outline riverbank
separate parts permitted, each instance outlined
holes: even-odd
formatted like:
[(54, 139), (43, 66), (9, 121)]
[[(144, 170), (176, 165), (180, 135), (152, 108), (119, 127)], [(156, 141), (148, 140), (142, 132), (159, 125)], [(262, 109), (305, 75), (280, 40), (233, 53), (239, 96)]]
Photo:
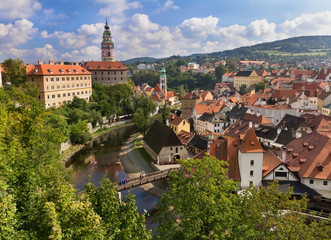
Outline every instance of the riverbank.
[[(119, 158), (123, 167), (130, 178), (135, 178), (139, 177), (143, 173), (151, 173), (156, 171), (151, 165), (151, 164), (147, 162), (141, 154), (136, 147), (136, 142), (141, 140), (143, 136), (140, 134), (134, 134), (123, 144), (119, 154)], [(159, 198), (163, 196), (166, 192), (165, 187), (166, 187), (164, 183), (148, 183), (139, 187), (150, 194)]]
[(81, 150), (88, 144), (92, 142), (97, 138), (101, 136), (114, 130), (134, 125), (134, 123), (130, 123), (124, 122), (125, 123), (113, 126), (110, 125), (110, 126), (99, 131), (92, 133), (92, 139), (82, 144), (73, 145), (66, 150), (60, 154), (60, 158), (61, 158), (63, 163), (66, 164), (71, 157), (76, 153)]

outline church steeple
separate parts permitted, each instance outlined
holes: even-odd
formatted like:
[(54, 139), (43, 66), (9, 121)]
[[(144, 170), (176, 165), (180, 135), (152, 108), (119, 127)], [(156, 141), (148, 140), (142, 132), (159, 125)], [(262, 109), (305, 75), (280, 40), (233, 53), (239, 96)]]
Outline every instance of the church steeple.
[(101, 44), (101, 57), (102, 61), (107, 61), (107, 62), (111, 61), (115, 61), (114, 52), (114, 42), (113, 42), (111, 33), (110, 28), (108, 24), (107, 17), (106, 19), (106, 23), (104, 27), (103, 38), (103, 40)]
[(162, 66), (160, 76), (160, 87), (164, 93), (166, 96), (167, 94), (167, 82), (166, 71), (164, 65), (164, 63), (162, 63)]

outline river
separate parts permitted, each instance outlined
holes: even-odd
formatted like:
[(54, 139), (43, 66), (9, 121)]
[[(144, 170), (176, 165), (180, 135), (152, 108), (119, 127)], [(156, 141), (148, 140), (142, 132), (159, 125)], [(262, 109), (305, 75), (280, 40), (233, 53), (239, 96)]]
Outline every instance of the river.
[[(128, 176), (129, 172), (119, 163), (119, 152), (123, 143), (137, 132), (135, 126), (129, 126), (111, 131), (95, 139), (71, 157), (65, 166), (73, 168), (72, 178), (74, 186), (78, 191), (82, 191), (89, 180), (96, 186), (99, 186), (100, 181), (101, 181), (106, 173), (108, 178), (110, 178), (113, 183), (118, 182), (122, 179), (129, 178)], [(151, 211), (155, 210), (157, 202), (160, 201), (158, 197), (154, 196), (138, 187), (129, 190), (136, 196), (136, 205), (140, 214), (144, 209)], [(122, 199), (128, 194), (128, 190), (122, 192)], [(150, 229), (154, 226), (147, 220), (147, 227)], [(97, 164), (94, 166), (91, 164), (97, 160)], [(124, 163), (123, 165), (128, 165), (128, 163)]]

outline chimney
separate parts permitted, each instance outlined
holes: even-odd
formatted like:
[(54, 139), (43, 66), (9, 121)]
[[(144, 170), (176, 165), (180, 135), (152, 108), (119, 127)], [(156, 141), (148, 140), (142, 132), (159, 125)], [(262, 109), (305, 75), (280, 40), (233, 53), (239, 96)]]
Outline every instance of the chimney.
[(289, 98), (287, 96), (286, 101), (287, 106), (289, 103)]
[(277, 134), (278, 136), (281, 132), (281, 128), (277, 128)]
[(296, 138), (301, 138), (302, 134), (301, 132), (297, 131), (296, 134)]
[(256, 115), (259, 117), (260, 115), (260, 111), (257, 111)]
[(282, 147), (282, 150), (281, 155), (282, 153), (281, 158), (281, 160), (284, 164), (286, 160), (286, 153), (287, 151), (285, 147)]
[(42, 59), (38, 59), (38, 65), (43, 64), (43, 60)]
[(324, 74), (327, 74), (327, 69), (324, 69)]
[(250, 120), (249, 124), (249, 128), (252, 128), (252, 122)]
[(54, 63), (54, 61), (53, 60), (49, 60), (49, 64), (53, 65)]
[(61, 60), (60, 63), (60, 65), (64, 65), (64, 61)]
[(211, 141), (211, 137), (210, 134), (208, 138), (207, 149), (207, 153), (209, 156), (210, 152), (210, 145)]

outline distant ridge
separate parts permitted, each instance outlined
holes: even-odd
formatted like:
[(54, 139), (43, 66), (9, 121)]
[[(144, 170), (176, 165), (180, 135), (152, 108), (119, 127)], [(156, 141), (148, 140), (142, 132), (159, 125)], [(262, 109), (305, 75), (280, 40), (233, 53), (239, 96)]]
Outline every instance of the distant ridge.
[(147, 57), (137, 57), (139, 58), (134, 58), (123, 61), (121, 61), (125, 64), (134, 63), (140, 62), (138, 63), (144, 63), (144, 62), (148, 63), (152, 63), (157, 61), (158, 60), (157, 58)]
[[(277, 57), (284, 58), (292, 58), (304, 56), (307, 57), (312, 57), (316, 56), (325, 57), (331, 57), (331, 38), (330, 34), (325, 36), (306, 36), (296, 37), (270, 42), (262, 43), (250, 46), (242, 47), (231, 50), (228, 50), (210, 53), (204, 53), (200, 54), (196, 53), (191, 55), (182, 57), (182, 58), (186, 58), (197, 59), (195, 58), (203, 59), (214, 58), (218, 59), (223, 58), (246, 58), (251, 60), (258, 59), (262, 59), (266, 60)], [(147, 62), (155, 62), (160, 59), (154, 58), (144, 57), (142, 58), (137, 58), (131, 59), (124, 61), (124, 63)], [(167, 58), (162, 58), (162, 60), (169, 60), (173, 58), (172, 56)]]

